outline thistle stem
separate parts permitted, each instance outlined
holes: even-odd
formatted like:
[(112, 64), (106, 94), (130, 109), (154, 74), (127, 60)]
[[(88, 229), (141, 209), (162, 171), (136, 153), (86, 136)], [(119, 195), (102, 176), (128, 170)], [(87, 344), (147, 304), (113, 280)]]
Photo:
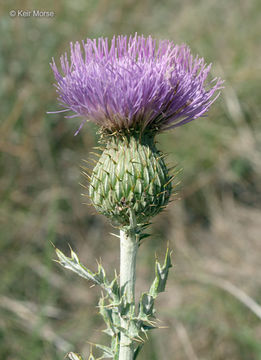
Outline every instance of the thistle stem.
[[(131, 214), (130, 221), (130, 230), (128, 231), (121, 230), (120, 233), (120, 284), (124, 294), (127, 302), (131, 304), (129, 315), (130, 316), (135, 314), (135, 292), (136, 270), (136, 258), (138, 247), (138, 238), (136, 232), (136, 227), (135, 220), (133, 214)], [(133, 360), (134, 356), (134, 346), (133, 342), (130, 337), (125, 334), (128, 333), (130, 335), (131, 325), (129, 319), (122, 317), (121, 322), (121, 326), (124, 330), (121, 332), (120, 347), (119, 360)]]

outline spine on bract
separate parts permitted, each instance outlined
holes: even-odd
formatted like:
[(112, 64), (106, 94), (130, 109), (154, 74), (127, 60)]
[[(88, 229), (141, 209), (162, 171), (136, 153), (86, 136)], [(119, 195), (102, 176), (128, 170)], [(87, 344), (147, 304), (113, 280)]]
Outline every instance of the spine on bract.
[(97, 163), (92, 172), (89, 189), (89, 194), (93, 204), (97, 211), (103, 214), (110, 219), (113, 223), (123, 227), (129, 225), (129, 209), (133, 210), (138, 225), (142, 225), (147, 223), (149, 219), (159, 213), (168, 203), (172, 190), (171, 182), (172, 178), (169, 173), (164, 161), (164, 155), (159, 152), (155, 145), (154, 136), (147, 135), (139, 136), (133, 133), (126, 135), (106, 136), (106, 146)]

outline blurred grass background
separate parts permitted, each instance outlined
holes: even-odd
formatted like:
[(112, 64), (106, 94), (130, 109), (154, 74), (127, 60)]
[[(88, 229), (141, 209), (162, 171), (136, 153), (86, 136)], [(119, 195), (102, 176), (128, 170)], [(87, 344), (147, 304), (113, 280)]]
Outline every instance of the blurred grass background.
[[(99, 258), (110, 273), (119, 261), (119, 242), (109, 234), (113, 230), (106, 219), (94, 213), (92, 208), (83, 204), (80, 168), (83, 159), (91, 158), (89, 152), (97, 143), (95, 125), (87, 124), (77, 137), (72, 136), (80, 123), (79, 119), (64, 119), (63, 114), (47, 115), (46, 111), (59, 110), (49, 63), (52, 56), (56, 59), (69, 48), (69, 42), (86, 38), (138, 32), (161, 39), (168, 38), (177, 43), (185, 42), (209, 62), (213, 62), (212, 77), (220, 76), (226, 80), (226, 87), (207, 117), (158, 137), (159, 147), (169, 153), (169, 161), (183, 168), (178, 201), (171, 203), (167, 211), (156, 218), (151, 230), (153, 235), (139, 250), (137, 292), (146, 289), (152, 280), (154, 252), (161, 257), (168, 241), (174, 252), (174, 267), (170, 275), (167, 292), (161, 295), (157, 305), (162, 325), (168, 327), (152, 333), (141, 354), (140, 359), (211, 360), (261, 360), (261, 262), (260, 226), (261, 216), (260, 97), (261, 93), (260, 38), (261, 29), (260, 22), (261, 2), (257, 0), (188, 0), (140, 1), (134, 0), (112, 1), (104, 0), (50, 1), (9, 0), (0, 3), (0, 98), (1, 104), (0, 127), (0, 195), (0, 256), (1, 270), (0, 293), (0, 360), (48, 360), (63, 359), (66, 352), (74, 350), (87, 357), (90, 347), (88, 342), (107, 341), (100, 331), (104, 325), (97, 314), (98, 288), (90, 289), (84, 280), (62, 269), (53, 261), (54, 251), (51, 242), (64, 251), (68, 251), (68, 242), (79, 255), (82, 261), (94, 270)], [(13, 9), (55, 11), (55, 18), (11, 18), (8, 12)]]

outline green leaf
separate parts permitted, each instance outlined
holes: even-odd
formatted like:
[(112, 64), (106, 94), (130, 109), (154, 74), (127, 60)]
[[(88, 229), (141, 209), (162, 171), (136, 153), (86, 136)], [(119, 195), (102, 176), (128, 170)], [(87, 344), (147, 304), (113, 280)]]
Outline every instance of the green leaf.
[(110, 282), (107, 280), (105, 271), (101, 264), (98, 264), (98, 271), (95, 273), (85, 267), (80, 261), (78, 257), (75, 252), (71, 248), (71, 257), (65, 256), (60, 250), (56, 248), (55, 250), (58, 257), (58, 263), (64, 267), (76, 273), (80, 276), (102, 287), (114, 301), (119, 299), (119, 292), (120, 292), (118, 283), (116, 275), (112, 282)]
[(121, 322), (117, 319), (115, 317), (117, 314), (114, 313), (112, 309), (105, 305), (105, 298), (101, 297), (99, 301), (99, 311), (104, 320), (104, 321), (107, 326), (107, 329), (103, 331), (111, 336), (114, 334), (118, 333), (117, 327), (114, 326)]
[(114, 354), (114, 360), (118, 360), (119, 358), (120, 342), (119, 336), (118, 334), (113, 336), (112, 335), (111, 344), (111, 348)]
[(147, 293), (143, 293), (141, 296), (139, 304), (139, 318), (142, 319), (147, 319), (148, 316), (153, 316), (154, 310), (153, 311), (154, 303), (154, 297)]
[(141, 233), (139, 237), (140, 241), (146, 238), (151, 236), (151, 234), (147, 233), (142, 233), (142, 235)]
[(121, 301), (118, 306), (118, 310), (120, 315), (123, 316), (130, 315), (132, 311), (133, 313), (133, 308), (134, 304), (132, 303), (126, 302), (126, 301), (124, 297), (124, 295), (121, 299)]
[(71, 258), (65, 256), (60, 250), (56, 248), (55, 250), (59, 260), (58, 262), (65, 268), (69, 269), (74, 272), (78, 274), (80, 276), (99, 285), (101, 284), (100, 282), (99, 273), (96, 274), (87, 269), (87, 268), (80, 263), (78, 256), (74, 253), (72, 249), (71, 250)]
[(109, 286), (112, 292), (116, 298), (119, 298), (120, 296), (120, 287), (117, 280), (117, 279), (116, 275), (115, 277), (112, 281)]
[(155, 299), (160, 292), (164, 292), (169, 271), (169, 268), (172, 267), (171, 260), (171, 254), (169, 250), (170, 249), (167, 249), (163, 266), (161, 266), (157, 259), (155, 265), (155, 278), (149, 292), (149, 295), (153, 297)]

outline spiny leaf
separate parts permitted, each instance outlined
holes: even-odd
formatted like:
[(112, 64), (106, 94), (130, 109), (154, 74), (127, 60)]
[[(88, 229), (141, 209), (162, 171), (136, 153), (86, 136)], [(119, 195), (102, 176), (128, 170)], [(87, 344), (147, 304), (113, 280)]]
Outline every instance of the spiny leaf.
[(141, 330), (142, 331), (145, 333), (150, 330), (156, 329), (159, 327), (157, 326), (151, 325), (148, 323), (149, 324), (145, 323), (142, 323)]
[(156, 276), (150, 289), (149, 294), (151, 296), (155, 299), (159, 293), (164, 291), (165, 289), (167, 279), (170, 266), (171, 267), (172, 267), (171, 260), (171, 254), (169, 250), (170, 249), (167, 249), (163, 266), (161, 266), (157, 259), (155, 265), (155, 274)]
[(56, 248), (55, 250), (59, 260), (58, 261), (63, 267), (71, 270), (76, 273), (80, 276), (101, 286), (113, 299), (113, 300), (118, 299), (119, 293), (119, 286), (117, 286), (117, 278), (115, 278), (110, 284), (107, 279), (105, 271), (101, 264), (98, 264), (98, 272), (94, 273), (81, 264), (78, 257), (75, 252), (71, 248), (71, 257), (66, 257), (60, 250)]
[(120, 295), (120, 288), (117, 280), (117, 276), (115, 276), (115, 277), (112, 281), (109, 286), (110, 287), (113, 294), (117, 297), (121, 296)]
[(139, 237), (140, 241), (150, 236), (151, 236), (151, 234), (145, 233), (141, 234)]
[(71, 258), (65, 256), (60, 250), (56, 248), (55, 250), (59, 260), (58, 262), (65, 268), (69, 269), (74, 272), (78, 274), (80, 276), (88, 280), (92, 281), (96, 284), (100, 285), (94, 273), (89, 270), (81, 264), (77, 255), (71, 249)]
[(118, 306), (118, 310), (120, 315), (122, 316), (129, 315), (131, 310), (133, 310), (133, 303), (126, 302), (126, 300), (124, 296), (122, 296), (121, 301)]
[(149, 316), (153, 316), (154, 310), (153, 311), (154, 302), (154, 298), (150, 294), (144, 293), (141, 296), (139, 304), (139, 318), (142, 319), (147, 319), (148, 317)]
[(114, 326), (121, 322), (119, 320), (115, 319), (115, 315), (117, 315), (113, 313), (112, 309), (106, 307), (105, 304), (105, 299), (102, 297), (99, 301), (99, 311), (104, 320), (105, 324), (107, 325), (107, 329), (103, 331), (107, 333), (107, 334), (112, 336), (112, 335), (117, 333), (118, 331), (116, 327)]
[(118, 360), (119, 358), (120, 342), (120, 340), (119, 335), (116, 335), (112, 337), (111, 342), (111, 348), (114, 353), (114, 360)]

